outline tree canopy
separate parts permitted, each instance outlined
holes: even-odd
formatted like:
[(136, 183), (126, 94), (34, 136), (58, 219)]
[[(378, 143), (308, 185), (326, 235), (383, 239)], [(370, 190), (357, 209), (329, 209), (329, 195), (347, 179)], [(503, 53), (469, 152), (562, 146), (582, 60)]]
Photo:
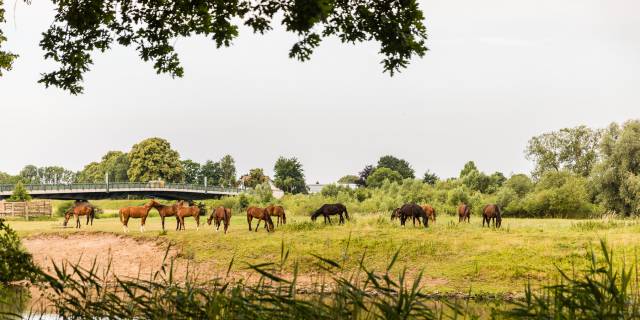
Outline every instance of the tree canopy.
[(6, 201), (15, 202), (28, 201), (32, 199), (25, 187), (21, 181), (18, 181), (15, 186), (11, 196)]
[(286, 192), (295, 194), (300, 193), (306, 193), (307, 189), (304, 176), (304, 171), (300, 162), (297, 158), (293, 157), (291, 158), (279, 157), (274, 166), (275, 177), (274, 184), (280, 189)]
[(395, 157), (391, 155), (386, 155), (381, 157), (378, 161), (377, 168), (385, 167), (397, 172), (404, 178), (415, 178), (415, 172), (407, 160), (401, 159)]
[(201, 181), (201, 165), (195, 161), (187, 159), (182, 161), (181, 162), (184, 171), (184, 175), (183, 179), (184, 183), (191, 184), (199, 184)]
[(398, 172), (386, 167), (378, 167), (367, 179), (367, 186), (374, 188), (382, 186), (385, 181), (394, 182), (401, 182), (403, 178), (401, 174)]
[(167, 140), (155, 137), (146, 139), (134, 145), (128, 155), (130, 165), (127, 173), (131, 182), (146, 182), (157, 179), (162, 179), (169, 182), (178, 182), (182, 180), (183, 171), (178, 152), (172, 149), (170, 144)]
[[(240, 25), (246, 26), (255, 33), (263, 34), (272, 29), (274, 24), (281, 24), (287, 32), (293, 33), (298, 39), (289, 50), (289, 57), (304, 61), (308, 60), (324, 38), (334, 37), (345, 43), (353, 44), (372, 40), (379, 44), (383, 70), (392, 75), (406, 67), (414, 56), (422, 57), (426, 52), (426, 29), (423, 23), (424, 16), (416, 0), (392, 0), (388, 1), (368, 0), (351, 1), (343, 0), (282, 0), (176, 1), (93, 0), (89, 1), (53, 1), (56, 6), (54, 20), (44, 33), (40, 45), (45, 53), (45, 58), (53, 60), (58, 66), (56, 70), (44, 73), (39, 82), (47, 86), (56, 86), (75, 94), (82, 93), (84, 74), (90, 70), (95, 52), (106, 52), (116, 45), (135, 48), (142, 60), (152, 62), (157, 73), (166, 73), (173, 77), (183, 77), (184, 71), (174, 45), (176, 40), (196, 35), (211, 38), (218, 48), (231, 46), (233, 40), (239, 36)], [(0, 70), (8, 70), (16, 56), (0, 50)], [(0, 45), (6, 40), (0, 29)], [(4, 11), (0, 11), (0, 22), (4, 21)]]
[(259, 185), (264, 183), (268, 181), (268, 177), (264, 174), (264, 170), (261, 168), (252, 168), (254, 169), (250, 169), (249, 173), (243, 176), (243, 183), (245, 187), (251, 188), (255, 188)]
[[(14, 59), (18, 56), (10, 52), (2, 50), (3, 41), (4, 42), (7, 40), (3, 32), (0, 28), (0, 78), (3, 74), (3, 70), (7, 70), (7, 71), (11, 70)], [(4, 15), (5, 13), (3, 1), (4, 0), (0, 0), (0, 25), (4, 23), (5, 21)]]

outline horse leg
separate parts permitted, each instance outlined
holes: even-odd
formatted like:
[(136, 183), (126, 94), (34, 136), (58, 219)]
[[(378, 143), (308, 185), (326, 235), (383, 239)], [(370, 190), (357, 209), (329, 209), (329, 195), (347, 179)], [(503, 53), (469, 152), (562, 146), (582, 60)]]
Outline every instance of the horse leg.
[(164, 215), (161, 214), (161, 216), (160, 214), (161, 218), (162, 230), (165, 231), (165, 219)]
[(80, 216), (78, 215), (75, 216), (76, 224), (76, 228), (79, 228), (77, 229), (81, 228)]
[(252, 231), (252, 225), (251, 227), (252, 220), (252, 216), (248, 215), (247, 214), (247, 219), (249, 227), (249, 231)]
[(229, 223), (225, 218), (224, 223), (224, 234), (228, 233), (227, 232), (228, 227)]
[(123, 216), (123, 229), (124, 233), (127, 233), (128, 231), (128, 223), (129, 217), (127, 216)]
[[(258, 218), (258, 220), (257, 218), (258, 222), (255, 228), (255, 232), (259, 231), (258, 230), (259, 225), (262, 220)], [(266, 221), (265, 224), (266, 226)]]
[(195, 216), (196, 223), (197, 225), (196, 230), (199, 231), (199, 216), (200, 218), (199, 214)]

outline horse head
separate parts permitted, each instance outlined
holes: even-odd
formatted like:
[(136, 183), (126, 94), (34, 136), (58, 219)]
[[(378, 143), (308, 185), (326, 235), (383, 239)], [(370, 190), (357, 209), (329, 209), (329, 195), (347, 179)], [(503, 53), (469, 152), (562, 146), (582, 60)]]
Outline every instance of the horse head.
[(65, 227), (66, 227), (73, 213), (73, 207), (69, 209), (65, 212), (64, 220), (63, 225)]

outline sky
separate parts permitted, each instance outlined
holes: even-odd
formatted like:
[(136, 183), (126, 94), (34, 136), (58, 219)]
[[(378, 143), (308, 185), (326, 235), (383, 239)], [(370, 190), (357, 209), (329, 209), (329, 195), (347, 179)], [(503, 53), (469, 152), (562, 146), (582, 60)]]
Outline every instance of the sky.
[(243, 29), (231, 48), (216, 49), (213, 41), (200, 37), (175, 40), (186, 73), (180, 80), (156, 74), (150, 63), (142, 62), (133, 48), (118, 47), (106, 53), (95, 53), (92, 69), (85, 77), (85, 93), (77, 96), (36, 83), (41, 73), (53, 70), (56, 65), (44, 60), (38, 41), (53, 19), (53, 8), (50, 2), (5, 1), (8, 21), (3, 27), (9, 39), (6, 48), (20, 55), (12, 70), (0, 78), (0, 131), (3, 137), (0, 155), (0, 171), (17, 174), (24, 165), (58, 165), (78, 171), (110, 150), (128, 151), (139, 140), (154, 136), (166, 138), (183, 158), (201, 162), (230, 154), (235, 158), (238, 175), (259, 166), (271, 175), (278, 156), (297, 157), (302, 161), (308, 183), (331, 183), (346, 174), (354, 174), (387, 153), (408, 160), (420, 177), (427, 169), (443, 177), (457, 176), (464, 163), (472, 159), (483, 172), (528, 173), (533, 167), (523, 154), (530, 137), (552, 130), (580, 125), (601, 127), (640, 116), (640, 0), (456, 0), (421, 1), (428, 33), (428, 52), (423, 59), (415, 58), (404, 72), (393, 77), (383, 73), (376, 42), (348, 46), (334, 39), (325, 39), (307, 63), (288, 59), (288, 50), (297, 38), (279, 28), (261, 37)]

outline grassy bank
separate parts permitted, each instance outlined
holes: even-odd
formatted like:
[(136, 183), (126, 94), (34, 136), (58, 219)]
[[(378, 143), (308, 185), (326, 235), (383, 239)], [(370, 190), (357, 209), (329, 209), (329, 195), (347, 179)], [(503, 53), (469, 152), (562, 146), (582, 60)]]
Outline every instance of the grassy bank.
[[(585, 249), (604, 238), (620, 252), (634, 253), (640, 240), (640, 225), (637, 220), (506, 219), (501, 230), (482, 228), (480, 219), (473, 216), (471, 224), (460, 224), (452, 217), (439, 217), (438, 221), (427, 230), (410, 226), (404, 228), (390, 222), (387, 214), (354, 214), (352, 220), (343, 226), (326, 226), (320, 223), (311, 223), (307, 217), (293, 216), (286, 226), (278, 228), (275, 233), (268, 234), (261, 228), (258, 233), (248, 231), (246, 220), (242, 214), (235, 214), (228, 235), (214, 232), (208, 225), (196, 232), (193, 220), (187, 220), (187, 232), (176, 232), (171, 229), (165, 234), (160, 232), (160, 218), (152, 217), (147, 220), (147, 232), (141, 235), (137, 229), (139, 220), (131, 220), (129, 237), (165, 238), (176, 243), (186, 257), (210, 263), (214, 268), (224, 271), (235, 255), (235, 270), (245, 267), (245, 263), (278, 262), (281, 252), (281, 242), (290, 252), (290, 264), (298, 260), (301, 273), (312, 273), (317, 270), (315, 254), (342, 262), (349, 271), (355, 268), (363, 255), (367, 267), (383, 269), (396, 251), (400, 250), (398, 266), (407, 266), (410, 272), (415, 274), (425, 269), (425, 285), (428, 292), (463, 292), (505, 294), (521, 292), (524, 283), (530, 280), (542, 283), (553, 280), (556, 265), (569, 270), (575, 262), (579, 266), (584, 263)], [(23, 237), (46, 233), (64, 233), (79, 232), (72, 228), (61, 229), (61, 220), (53, 221), (10, 221), (10, 225)], [(81, 232), (102, 232), (123, 233), (118, 218), (97, 219), (93, 227), (83, 227)], [(176, 219), (170, 218), (168, 226), (173, 227)]]

